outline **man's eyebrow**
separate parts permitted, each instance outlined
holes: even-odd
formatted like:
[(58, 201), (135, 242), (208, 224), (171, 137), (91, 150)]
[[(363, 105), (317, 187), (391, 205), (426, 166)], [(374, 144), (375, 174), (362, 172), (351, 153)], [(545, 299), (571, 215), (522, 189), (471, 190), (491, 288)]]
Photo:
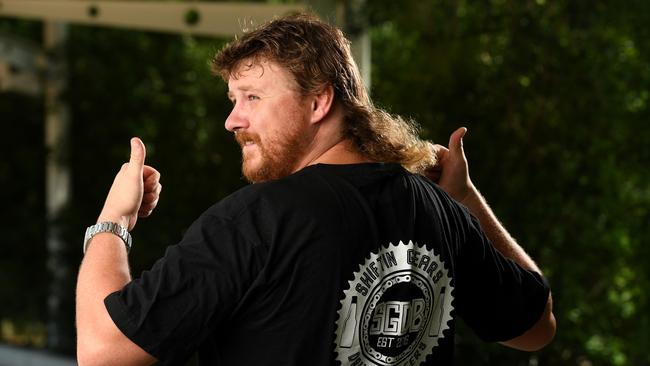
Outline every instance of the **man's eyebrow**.
[[(244, 91), (242, 92), (253, 91), (258, 92), (262, 90), (261, 88), (256, 88), (251, 85), (241, 85), (243, 86), (239, 86), (234, 89), (236, 91)], [(229, 96), (233, 94), (234, 94), (232, 90), (229, 90), (228, 93)]]

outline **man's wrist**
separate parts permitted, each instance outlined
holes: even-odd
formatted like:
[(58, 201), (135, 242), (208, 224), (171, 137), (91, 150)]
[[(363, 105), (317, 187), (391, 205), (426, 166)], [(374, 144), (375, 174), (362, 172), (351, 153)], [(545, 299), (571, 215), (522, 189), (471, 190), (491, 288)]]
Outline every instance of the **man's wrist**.
[(103, 211), (99, 216), (96, 223), (107, 222), (113, 222), (118, 224), (128, 230), (129, 228), (129, 221), (127, 217), (123, 216), (110, 214)]
[(110, 233), (115, 235), (120, 238), (124, 242), (126, 249), (127, 253), (130, 251), (132, 243), (132, 239), (130, 234), (126, 228), (114, 222), (108, 221), (104, 221), (88, 227), (85, 232), (83, 248), (83, 253), (85, 254), (89, 245), (91, 241), (96, 235), (104, 233)]
[(483, 197), (476, 187), (472, 184), (469, 188), (465, 196), (460, 202), (468, 208), (473, 214), (475, 210), (479, 210), (483, 205), (484, 199)]

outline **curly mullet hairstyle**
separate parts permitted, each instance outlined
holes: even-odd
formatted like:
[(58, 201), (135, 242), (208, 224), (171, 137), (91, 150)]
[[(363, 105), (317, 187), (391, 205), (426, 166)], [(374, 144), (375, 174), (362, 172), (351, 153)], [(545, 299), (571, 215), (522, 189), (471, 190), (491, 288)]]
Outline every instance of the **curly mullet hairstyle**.
[(309, 14), (295, 14), (273, 20), (249, 32), (229, 43), (215, 55), (212, 65), (214, 73), (221, 76), (226, 82), (239, 71), (243, 61), (254, 64), (264, 60), (274, 62), (285, 68), (293, 75), (300, 93), (304, 96), (318, 92), (328, 85), (332, 85), (335, 94), (334, 101), (341, 104), (344, 114), (343, 137), (351, 140), (362, 155), (372, 161), (398, 163), (410, 171), (419, 173), (436, 164), (436, 154), (432, 143), (419, 138), (417, 125), (414, 121), (394, 115), (374, 106), (365, 88), (357, 66), (352, 57), (350, 43), (339, 29), (328, 24)]

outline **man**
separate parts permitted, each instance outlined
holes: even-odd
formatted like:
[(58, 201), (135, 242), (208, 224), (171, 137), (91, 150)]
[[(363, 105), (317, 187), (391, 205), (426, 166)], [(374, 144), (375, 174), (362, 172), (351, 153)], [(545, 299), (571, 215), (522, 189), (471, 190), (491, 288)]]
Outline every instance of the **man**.
[(138, 138), (131, 139), (131, 159), (116, 176), (97, 223), (111, 223), (89, 229), (77, 287), (78, 358), (80, 364), (145, 365), (153, 363), (180, 364), (197, 351), (202, 365), (379, 365), (452, 364), (455, 319), (460, 316), (481, 338), (524, 350), (537, 350), (552, 340), (555, 330), (550, 291), (537, 266), (499, 223), (470, 179), (461, 140), (467, 129), (460, 128), (451, 135), (448, 149), (421, 141), (410, 123), (374, 107), (364, 89), (346, 39), (339, 30), (304, 14), (273, 21), (232, 42), (214, 58), (215, 71), (227, 81), (233, 109), (225, 124), (242, 147), (242, 174), (253, 183), (211, 207), (191, 225), (181, 243), (168, 248), (165, 256), (139, 278), (131, 281), (127, 260), (128, 232), (155, 208), (161, 189), (158, 172), (144, 164), (145, 147)]

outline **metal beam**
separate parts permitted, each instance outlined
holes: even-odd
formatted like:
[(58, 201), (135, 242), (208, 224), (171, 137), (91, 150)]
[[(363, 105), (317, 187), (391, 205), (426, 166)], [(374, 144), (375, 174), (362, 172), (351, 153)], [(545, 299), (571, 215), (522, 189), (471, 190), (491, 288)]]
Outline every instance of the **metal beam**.
[(299, 4), (291, 5), (256, 3), (175, 2), (125, 1), (49, 0), (0, 0), (0, 17), (16, 17), (41, 20), (65, 22), (80, 24), (134, 29), (138, 30), (193, 34), (220, 37), (231, 37), (236, 34), (240, 34), (247, 25), (258, 24), (284, 14), (305, 10), (306, 6)]
[(74, 280), (73, 271), (68, 263), (69, 243), (64, 239), (62, 222), (60, 220), (63, 210), (71, 204), (71, 183), (72, 177), (69, 164), (70, 120), (68, 106), (63, 97), (67, 82), (67, 75), (65, 55), (65, 44), (67, 40), (67, 24), (47, 21), (44, 25), (43, 41), (45, 50), (50, 56), (44, 88), (45, 93), (45, 123), (46, 173), (47, 246), (48, 256), (47, 266), (50, 278), (47, 306), (48, 312), (48, 344), (51, 349), (73, 349), (74, 340), (68, 328), (66, 310), (71, 303), (73, 292), (70, 284)]

